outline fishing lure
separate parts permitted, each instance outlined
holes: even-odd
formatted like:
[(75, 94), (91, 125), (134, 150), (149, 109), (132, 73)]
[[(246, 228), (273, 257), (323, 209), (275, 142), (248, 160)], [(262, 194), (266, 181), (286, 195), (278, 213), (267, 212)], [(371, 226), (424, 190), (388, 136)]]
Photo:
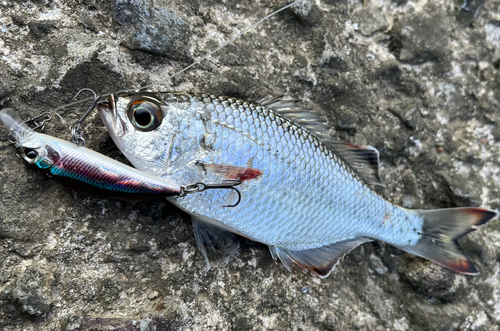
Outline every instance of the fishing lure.
[[(142, 199), (158, 197), (181, 196), (204, 191), (208, 189), (231, 189), (238, 193), (238, 199), (234, 206), (239, 203), (239, 191), (234, 187), (239, 185), (239, 181), (235, 180), (217, 184), (196, 183), (184, 186), (157, 177), (123, 164), (103, 155), (84, 147), (80, 147), (70, 142), (37, 132), (27, 126), (13, 109), (3, 109), (0, 113), (0, 120), (9, 130), (9, 140), (14, 143), (19, 155), (27, 162), (36, 166), (46, 172), (52, 179), (78, 191), (94, 196), (106, 198), (133, 199)], [(41, 122), (35, 129), (43, 127), (48, 118)], [(230, 208), (234, 205), (226, 205)]]

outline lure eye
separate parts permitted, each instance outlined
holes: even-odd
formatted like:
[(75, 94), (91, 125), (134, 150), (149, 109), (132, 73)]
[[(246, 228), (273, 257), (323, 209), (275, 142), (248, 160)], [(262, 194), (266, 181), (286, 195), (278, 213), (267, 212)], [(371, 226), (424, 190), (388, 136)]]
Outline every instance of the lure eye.
[(151, 131), (157, 128), (161, 124), (163, 117), (162, 111), (160, 106), (152, 101), (146, 100), (137, 100), (132, 103), (129, 107), (128, 112), (128, 116), (133, 125), (140, 131)]
[(38, 152), (36, 150), (32, 149), (25, 149), (24, 152), (24, 158), (27, 162), (31, 162), (31, 163), (35, 161), (36, 160), (38, 156)]

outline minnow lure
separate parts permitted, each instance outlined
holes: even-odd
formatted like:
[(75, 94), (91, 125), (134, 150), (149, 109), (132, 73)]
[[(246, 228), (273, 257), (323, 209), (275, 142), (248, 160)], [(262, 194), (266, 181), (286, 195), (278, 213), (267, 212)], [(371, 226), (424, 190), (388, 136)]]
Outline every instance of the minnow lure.
[(193, 193), (201, 192), (208, 189), (232, 189), (239, 193), (233, 186), (240, 185), (238, 180), (228, 181), (219, 185), (199, 183), (183, 186), (154, 176), (121, 163), (84, 147), (79, 147), (72, 143), (44, 134), (36, 132), (30, 128), (24, 123), (13, 109), (3, 109), (0, 113), (0, 119), (9, 130), (9, 140), (14, 143), (20, 156), (27, 162), (35, 165), (46, 172), (52, 179), (78, 191), (94, 196), (109, 198), (132, 199), (141, 199), (157, 197), (166, 197), (176, 195), (180, 196)]
[(196, 196), (168, 197), (170, 201), (192, 215), (197, 243), (206, 258), (215, 243), (228, 243), (222, 247), (232, 247), (235, 233), (268, 245), (274, 258), (281, 260), (288, 269), (294, 263), (315, 273), (321, 277), (326, 277), (345, 254), (359, 245), (372, 240), (384, 241), (405, 251), (428, 259), (461, 273), (476, 274), (477, 270), (456, 244), (457, 239), (474, 230), (472, 226), (481, 225), (497, 215), (495, 211), (479, 208), (461, 208), (430, 210), (412, 210), (397, 206), (385, 200), (373, 190), (369, 184), (380, 184), (378, 173), (378, 152), (373, 148), (329, 141), (309, 110), (302, 109), (294, 102), (271, 97), (264, 98), (255, 104), (233, 98), (183, 93), (130, 93), (110, 97), (97, 105), (98, 112), (113, 140), (128, 160), (137, 168), (167, 180), (209, 181), (213, 179), (213, 169), (226, 169), (228, 175), (234, 172), (230, 169), (250, 166), (260, 170), (259, 176), (250, 177), (240, 188), (242, 195), (241, 203), (236, 208), (220, 208), (230, 196), (224, 191), (207, 191)]

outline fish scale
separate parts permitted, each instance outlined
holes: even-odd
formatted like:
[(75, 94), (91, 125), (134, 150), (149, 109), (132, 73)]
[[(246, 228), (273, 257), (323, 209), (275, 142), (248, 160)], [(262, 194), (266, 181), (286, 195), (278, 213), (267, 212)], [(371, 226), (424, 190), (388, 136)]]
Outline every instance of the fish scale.
[[(372, 240), (381, 240), (413, 254), (427, 258), (456, 271), (469, 274), (477, 273), (475, 267), (456, 245), (456, 240), (473, 230), (472, 226), (483, 224), (495, 216), (496, 212), (480, 208), (461, 208), (438, 210), (409, 210), (386, 201), (370, 188), (370, 184), (379, 184), (378, 167), (378, 153), (373, 148), (329, 141), (325, 134), (317, 130), (321, 126), (294, 102), (271, 97), (263, 98), (259, 105), (232, 98), (215, 96), (165, 92), (161, 93), (136, 93), (113, 96), (98, 105), (100, 115), (107, 129), (120, 150), (135, 167), (174, 182), (187, 182), (220, 183), (227, 179), (241, 178), (238, 188), (241, 198), (236, 206), (230, 208), (238, 198), (234, 190), (208, 190), (195, 195), (167, 198), (192, 216), (197, 244), (210, 265), (208, 255), (219, 256), (216, 246), (229, 253), (236, 250), (234, 233), (268, 245), (274, 258), (279, 259), (289, 268), (292, 262), (323, 277), (328, 275), (341, 257), (360, 244)], [(145, 117), (151, 119), (142, 125), (136, 122)], [(139, 109), (142, 117), (134, 117)]]
[[(245, 166), (251, 158), (249, 144), (254, 144), (258, 151), (252, 166), (264, 172), (259, 183), (245, 186), (241, 189), (243, 200), (237, 208), (221, 208), (227, 201), (227, 192), (207, 191), (203, 195), (169, 198), (186, 211), (219, 220), (226, 226), (254, 240), (294, 250), (310, 249), (361, 236), (367, 236), (401, 246), (412, 240), (417, 241), (418, 237), (412, 230), (401, 236), (398, 230), (403, 227), (396, 222), (394, 231), (380, 231), (384, 213), (394, 214), (394, 208), (374, 192), (363, 186), (355, 173), (308, 132), (269, 109), (230, 98), (221, 98), (205, 95), (200, 96), (190, 95), (186, 101), (185, 96), (176, 102), (189, 103), (181, 108), (199, 109), (217, 136), (212, 147), (214, 151), (197, 161), (236, 166)], [(407, 214), (410, 223), (407, 228), (421, 228), (422, 219), (401, 208), (395, 214)], [(174, 174), (174, 179), (190, 177), (196, 181), (204, 178), (192, 178), (192, 171), (189, 167)], [(197, 121), (196, 116), (183, 111), (185, 123)], [(288, 208), (278, 208), (280, 200), (294, 199), (288, 203)], [(257, 219), (249, 211), (255, 209), (261, 210), (261, 216)], [(356, 216), (350, 210), (363, 209), (363, 215)], [(364, 210), (363, 206), (370, 206), (370, 211)], [(275, 130), (279, 124), (284, 130)], [(200, 149), (197, 153), (202, 156), (204, 151)], [(192, 134), (199, 135), (199, 131)], [(263, 226), (262, 219), (266, 220)]]

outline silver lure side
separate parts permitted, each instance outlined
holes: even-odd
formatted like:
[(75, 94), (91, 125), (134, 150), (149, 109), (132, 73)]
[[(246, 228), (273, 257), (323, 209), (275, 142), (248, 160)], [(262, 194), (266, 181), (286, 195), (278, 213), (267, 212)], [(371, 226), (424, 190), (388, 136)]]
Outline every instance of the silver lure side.
[(31, 129), (23, 122), (15, 111), (11, 109), (3, 109), (0, 113), (0, 120), (9, 130), (11, 138), (14, 142), (19, 154), (27, 163), (35, 165), (46, 172), (51, 178), (73, 189), (95, 196), (107, 198), (134, 199), (142, 199), (151, 197), (170, 196), (180, 194), (182, 190), (180, 185), (158, 178), (118, 162), (94, 151), (54, 137), (36, 132)]
[[(496, 216), (496, 211), (478, 208), (461, 208), (438, 210), (408, 210), (386, 201), (372, 190), (367, 183), (377, 183), (378, 153), (372, 148), (324, 141), (309, 118), (303, 122), (304, 111), (291, 102), (273, 98), (254, 104), (232, 98), (178, 93), (135, 93), (119, 95), (98, 106), (99, 113), (109, 133), (121, 151), (136, 168), (173, 181), (206, 181), (222, 174), (212, 169), (251, 168), (259, 169), (262, 175), (248, 180), (241, 186), (242, 202), (235, 208), (221, 208), (229, 197), (224, 191), (208, 192), (195, 196), (169, 198), (173, 203), (193, 216), (197, 243), (206, 257), (210, 243), (199, 235), (199, 229), (206, 225), (220, 230), (216, 235), (220, 237), (236, 233), (268, 245), (275, 259), (279, 258), (287, 267), (294, 263), (323, 277), (328, 275), (342, 256), (362, 243), (372, 240), (384, 241), (410, 253), (429, 259), (455, 271), (473, 275), (478, 271), (456, 244), (457, 239)], [(306, 123), (307, 129), (296, 123)]]

